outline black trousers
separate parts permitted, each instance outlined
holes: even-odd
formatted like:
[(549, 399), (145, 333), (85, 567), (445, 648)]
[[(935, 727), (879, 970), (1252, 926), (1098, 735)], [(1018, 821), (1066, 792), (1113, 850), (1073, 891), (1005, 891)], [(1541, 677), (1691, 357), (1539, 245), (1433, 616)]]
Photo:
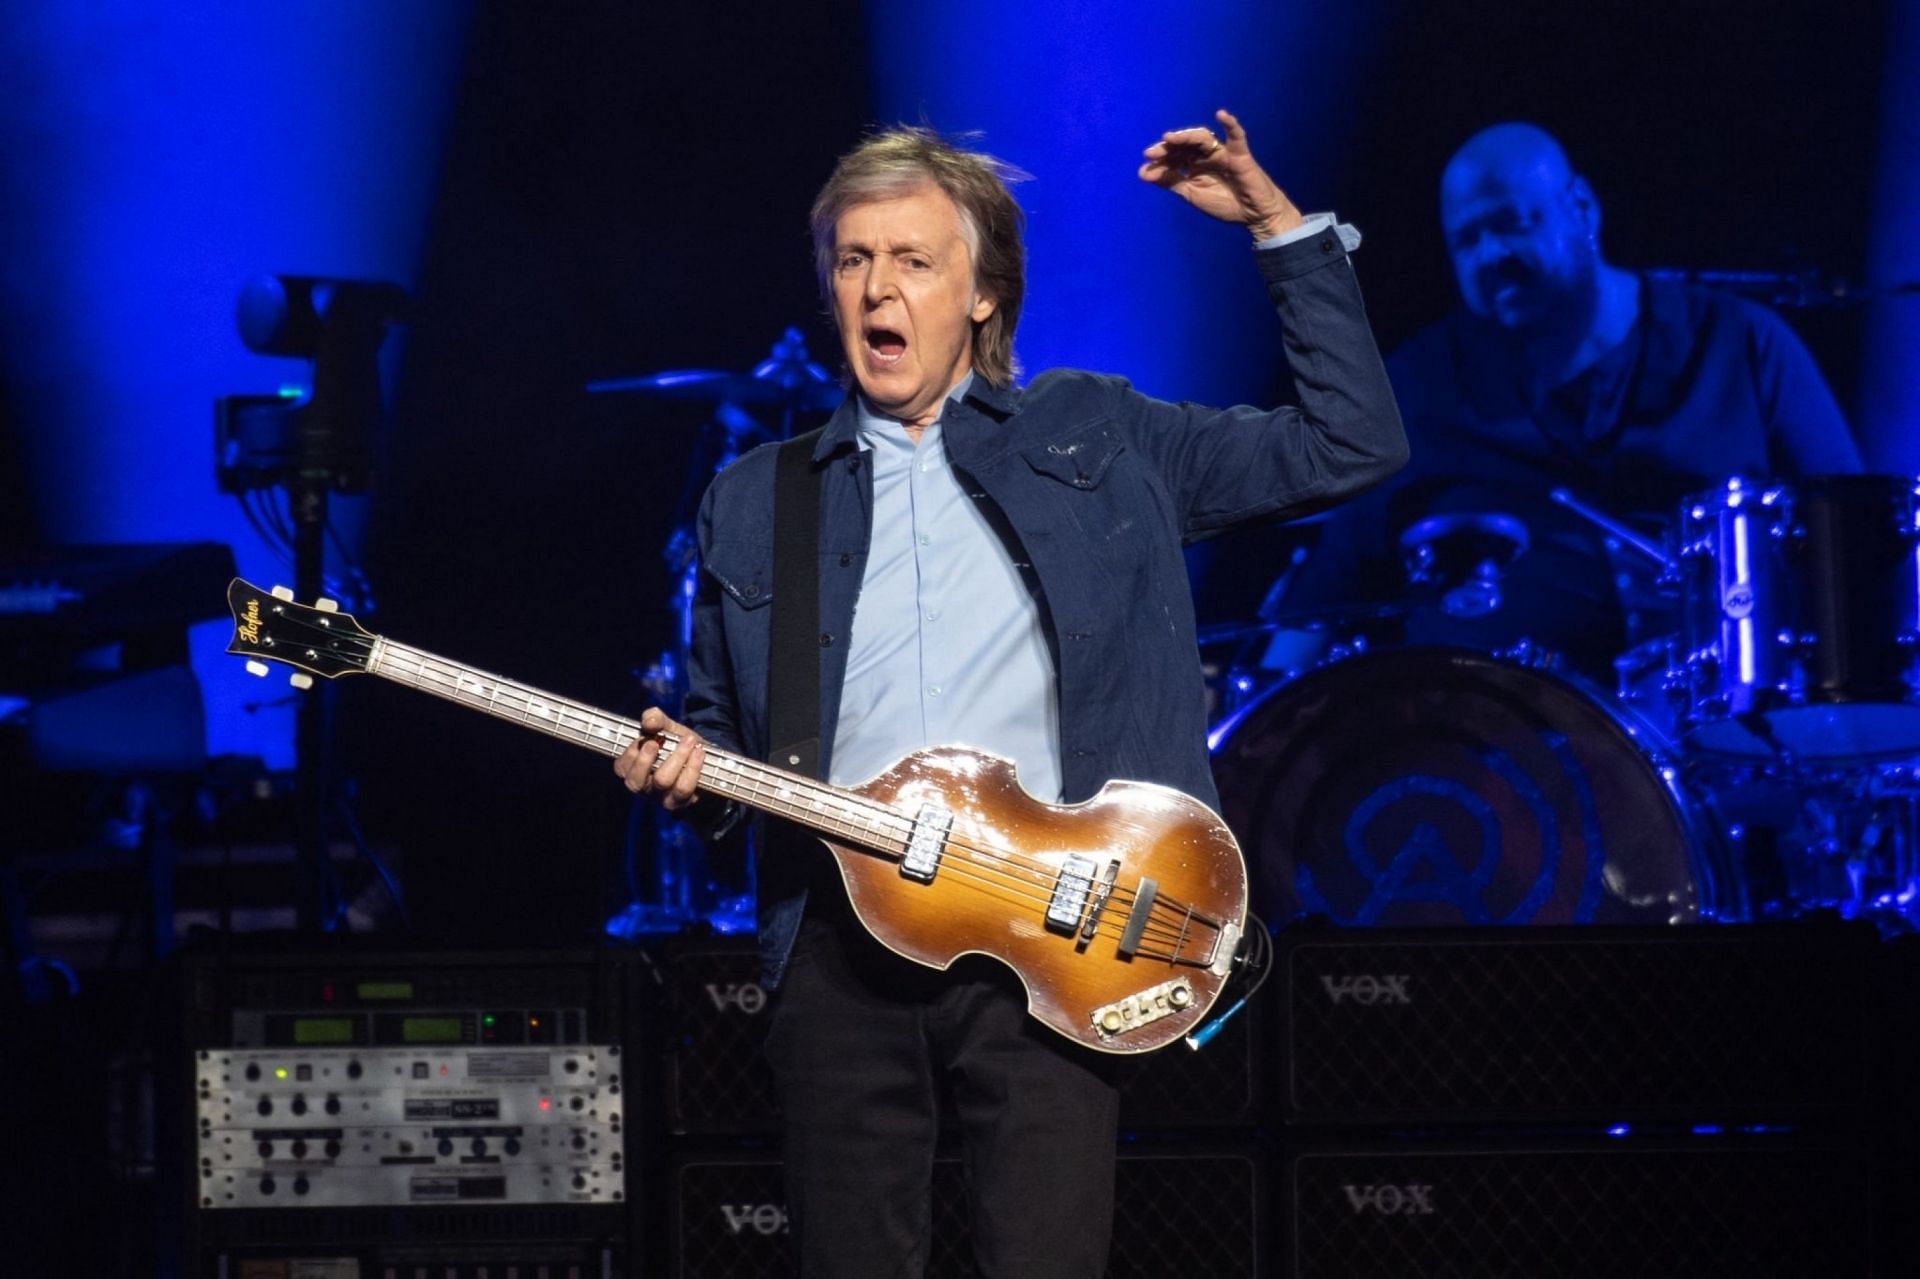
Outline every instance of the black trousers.
[(766, 1048), (785, 1117), (785, 1153), (789, 1217), (802, 1275), (810, 1279), (890, 1279), (923, 1275), (929, 1257), (932, 1214), (931, 1183), (942, 1092), (949, 1088), (961, 1138), (975, 1261), (982, 1279), (1098, 1279), (1105, 1269), (1112, 1224), (1118, 1102), (1100, 1058), (1031, 1021), (1019, 980), (1002, 965), (973, 956), (940, 973), (895, 956), (857, 926), (843, 902), (817, 910), (810, 904), (787, 974), (775, 998)]

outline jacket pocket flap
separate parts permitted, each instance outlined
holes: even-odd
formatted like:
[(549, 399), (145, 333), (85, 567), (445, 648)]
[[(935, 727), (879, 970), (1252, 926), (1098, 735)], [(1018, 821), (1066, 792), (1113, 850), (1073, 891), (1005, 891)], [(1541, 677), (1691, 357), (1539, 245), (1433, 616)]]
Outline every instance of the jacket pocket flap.
[(1076, 488), (1093, 489), (1101, 483), (1114, 460), (1124, 448), (1124, 444), (1107, 426), (1097, 426), (1066, 439), (1025, 450), (1022, 455), (1033, 470)]

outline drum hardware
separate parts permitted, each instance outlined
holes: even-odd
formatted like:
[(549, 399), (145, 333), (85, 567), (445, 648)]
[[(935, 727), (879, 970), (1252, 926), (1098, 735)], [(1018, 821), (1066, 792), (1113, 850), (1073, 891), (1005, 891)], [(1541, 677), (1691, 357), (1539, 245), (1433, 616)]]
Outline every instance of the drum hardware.
[(1498, 611), (1502, 602), (1502, 577), (1506, 569), (1529, 547), (1526, 527), (1519, 519), (1501, 512), (1437, 514), (1419, 520), (1401, 533), (1400, 546), (1409, 583), (1436, 594), (1443, 613), (1455, 618), (1481, 618)]
[(1556, 488), (1548, 494), (1551, 500), (1598, 527), (1610, 537), (1614, 549), (1627, 548), (1638, 552), (1667, 574), (1677, 569), (1676, 560), (1660, 545), (1595, 507), (1581, 500), (1565, 488)]
[[(700, 571), (694, 523), (699, 502), (711, 478), (736, 460), (747, 446), (791, 437), (798, 414), (833, 410), (846, 398), (846, 389), (824, 367), (810, 360), (802, 332), (790, 326), (772, 346), (769, 356), (745, 373), (706, 369), (683, 369), (601, 380), (586, 385), (589, 392), (713, 403), (713, 417), (702, 426), (671, 529), (661, 552), (676, 586), (667, 604), (676, 621), (673, 644), (635, 678), (649, 701), (679, 715), (686, 695), (692, 636), (692, 615)], [(751, 930), (754, 918), (751, 866), (746, 866), (738, 891), (728, 892), (706, 858), (704, 842), (689, 826), (648, 801), (635, 797), (628, 827), (629, 880), (635, 899), (606, 925), (611, 934), (630, 939), (639, 934), (675, 931), (702, 919), (722, 933)], [(650, 829), (656, 879), (648, 901), (631, 863), (642, 831)], [(778, 410), (778, 429), (765, 428), (746, 407)]]

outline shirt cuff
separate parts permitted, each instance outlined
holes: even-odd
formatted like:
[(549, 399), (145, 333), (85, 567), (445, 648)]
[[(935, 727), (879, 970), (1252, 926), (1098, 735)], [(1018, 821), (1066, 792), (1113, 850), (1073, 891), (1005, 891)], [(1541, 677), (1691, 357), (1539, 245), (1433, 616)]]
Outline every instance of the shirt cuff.
[(1322, 212), (1305, 216), (1301, 225), (1290, 230), (1257, 242), (1253, 246), (1256, 251), (1275, 248), (1311, 237), (1332, 225), (1345, 251), (1350, 254), (1358, 249), (1362, 239), (1360, 232), (1349, 224), (1337, 223), (1335, 214), (1331, 212)]

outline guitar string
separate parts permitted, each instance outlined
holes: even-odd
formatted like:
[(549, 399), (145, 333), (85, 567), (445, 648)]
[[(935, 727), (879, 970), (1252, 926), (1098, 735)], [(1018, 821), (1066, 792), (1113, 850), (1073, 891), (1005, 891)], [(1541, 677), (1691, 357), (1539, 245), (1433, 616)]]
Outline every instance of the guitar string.
[[(506, 717), (501, 708), (501, 692), (507, 690), (509, 706), (517, 701), (522, 723), (536, 720), (562, 738), (618, 755), (640, 731), (637, 725), (490, 674), (388, 640), (382, 664), (412, 665), (410, 683), (454, 701)], [(866, 820), (828, 815), (816, 804), (811, 811), (849, 837), (867, 840), (901, 840), (914, 824), (910, 818), (864, 797), (848, 795), (805, 778), (758, 765), (742, 756), (724, 753), (711, 757), (709, 762), (730, 768), (761, 801), (756, 805), (780, 815), (797, 816), (803, 805), (783, 793), (798, 789), (826, 796), (838, 808), (865, 808)], [(959, 850), (973, 867), (1017, 880), (1013, 888), (1047, 888), (1053, 874), (1044, 866), (1021, 867), (1013, 856), (975, 847), (964, 839), (948, 839), (947, 847)], [(1175, 944), (1174, 962), (1186, 962), (1177, 945), (1187, 923), (1195, 918), (1218, 931), (1218, 924), (1170, 898), (1158, 898), (1150, 907), (1140, 940)], [(1103, 919), (1094, 936), (1124, 937), (1126, 921)], [(1051, 893), (1022, 892), (1024, 904), (1043, 908), (1052, 901)], [(1133, 893), (1116, 889), (1109, 896), (1123, 907), (1131, 905)], [(569, 729), (561, 712), (571, 708), (582, 723), (581, 729)], [(551, 722), (533, 710), (535, 703), (549, 704), (556, 713)], [(976, 873), (970, 880), (984, 885), (991, 882)], [(663, 734), (663, 749), (678, 741)], [(767, 774), (781, 780), (771, 783), (754, 774)]]
[[(468, 667), (394, 641), (387, 641), (383, 658), (396, 665), (413, 664), (412, 681), (429, 691), (505, 718), (499, 702), (503, 689), (518, 699), (521, 722), (530, 722), (537, 717), (558, 736), (618, 755), (640, 732), (638, 725), (484, 671)], [(866, 808), (865, 820), (826, 816), (817, 797), (811, 812), (859, 838), (900, 841), (915, 825), (914, 820), (866, 797), (847, 795), (804, 778), (759, 765), (741, 756), (710, 756), (710, 763), (729, 764), (768, 804), (784, 802), (795, 816), (801, 805), (783, 795), (796, 789), (827, 795), (836, 809)], [(1026, 887), (1046, 889), (1055, 876), (1050, 867), (998, 850), (982, 849), (951, 835), (945, 843), (976, 867), (1017, 880), (1026, 875)], [(1194, 919), (1219, 932), (1219, 923), (1170, 898), (1158, 898), (1150, 907), (1141, 940), (1162, 941), (1182, 937)], [(314, 631), (329, 648), (365, 644), (365, 668), (372, 669), (373, 640), (300, 621), (275, 605), (278, 616)], [(1117, 888), (1109, 892), (1109, 901), (1127, 909), (1135, 899), (1131, 890)], [(1021, 893), (1029, 906), (1051, 903), (1051, 892), (1041, 895)], [(584, 727), (572, 731), (565, 722), (565, 710), (572, 709)], [(543, 702), (555, 713), (550, 725), (532, 709)], [(662, 734), (663, 755), (678, 743), (676, 738)], [(752, 774), (766, 772), (782, 781), (771, 784)], [(1113, 933), (1124, 936), (1125, 923), (1115, 920)], [(983, 885), (991, 881), (977, 874), (972, 878)], [(1104, 919), (1095, 936), (1107, 933)]]
[[(411, 682), (450, 700), (506, 716), (500, 705), (504, 689), (525, 723), (537, 717), (560, 736), (618, 755), (641, 730), (631, 722), (580, 708), (579, 704), (539, 692), (487, 672), (478, 671), (390, 641), (382, 660), (397, 667), (412, 663)], [(756, 765), (745, 758), (723, 753), (710, 759), (741, 776), (761, 802), (757, 806), (792, 817), (802, 806), (784, 793), (799, 789), (825, 795), (839, 808), (864, 807), (867, 821), (825, 815), (816, 802), (814, 812), (847, 835), (863, 840), (899, 840), (913, 825), (911, 819), (865, 797), (847, 796), (805, 778)], [(1052, 901), (1051, 893), (1019, 892), (1024, 888), (1045, 888), (1052, 876), (1039, 867), (1043, 880), (1034, 884), (1031, 872), (1004, 855), (978, 856), (988, 852), (959, 839), (949, 839), (948, 848), (958, 848), (973, 867), (1017, 880), (1012, 887), (1028, 905), (1043, 908)], [(1174, 943), (1173, 962), (1183, 962), (1180, 943), (1188, 919), (1212, 922), (1170, 899), (1157, 899), (1150, 908), (1140, 941)], [(1094, 936), (1124, 937), (1127, 922), (1102, 918)], [(572, 707), (584, 727), (570, 731), (560, 712)], [(532, 709), (536, 703), (551, 703), (556, 713), (551, 723)], [(1131, 904), (1132, 893), (1117, 890), (1109, 895), (1124, 907)], [(977, 873), (966, 878), (983, 886), (993, 882)], [(767, 773), (782, 780), (771, 784), (755, 773)], [(890, 833), (881, 823), (897, 828)]]

